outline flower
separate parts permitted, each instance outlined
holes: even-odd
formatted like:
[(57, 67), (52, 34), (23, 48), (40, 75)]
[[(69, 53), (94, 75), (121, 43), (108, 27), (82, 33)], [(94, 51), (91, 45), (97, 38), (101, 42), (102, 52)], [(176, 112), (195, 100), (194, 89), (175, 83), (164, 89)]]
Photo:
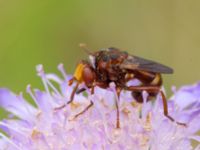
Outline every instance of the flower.
[[(200, 150), (200, 144), (193, 148), (191, 144), (193, 140), (200, 142), (200, 137), (197, 133), (200, 129), (200, 83), (189, 86), (185, 86), (176, 91), (174, 88), (174, 94), (168, 102), (169, 110), (170, 115), (177, 121), (187, 123), (186, 127), (171, 121), (163, 115), (162, 100), (159, 94), (154, 103), (146, 101), (148, 95), (144, 90), (143, 95), (144, 104), (139, 104), (134, 101), (129, 91), (122, 91), (119, 103), (121, 128), (116, 128), (116, 111), (115, 104), (116, 92), (113, 84), (107, 89), (103, 89), (96, 87), (93, 96), (88, 90), (83, 94), (77, 94), (73, 103), (61, 109), (54, 109), (67, 103), (74, 86), (68, 86), (68, 81), (72, 77), (66, 74), (61, 63), (58, 68), (62, 74), (63, 79), (54, 74), (46, 74), (43, 69), (42, 65), (37, 66), (37, 71), (43, 82), (45, 90), (43, 91), (36, 89), (32, 90), (30, 85), (27, 86), (27, 91), (37, 106), (34, 106), (24, 99), (22, 93), (17, 95), (7, 89), (0, 89), (0, 106), (10, 113), (8, 117), (0, 122), (0, 126), (3, 132), (0, 135), (0, 147), (4, 150), (93, 150), (187, 150)], [(93, 107), (78, 117), (73, 117), (89, 105), (90, 99), (94, 103)], [(56, 88), (55, 84), (59, 85), (60, 89)]]

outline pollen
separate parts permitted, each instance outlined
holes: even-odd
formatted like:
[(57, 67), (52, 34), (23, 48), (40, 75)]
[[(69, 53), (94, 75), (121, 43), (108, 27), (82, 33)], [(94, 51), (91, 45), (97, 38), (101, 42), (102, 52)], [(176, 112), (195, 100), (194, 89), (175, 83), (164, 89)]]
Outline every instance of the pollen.
[(148, 113), (147, 117), (146, 115), (146, 120), (144, 124), (144, 126), (143, 126), (146, 131), (151, 131), (152, 129), (151, 123), (152, 117), (152, 113)]
[(72, 109), (76, 109), (81, 106), (79, 103), (72, 102), (70, 105)]
[(132, 100), (131, 105), (136, 108), (136, 106), (137, 108), (140, 104), (134, 101), (133, 102)]
[(127, 115), (131, 113), (131, 111), (129, 109), (125, 108), (121, 111), (126, 115)]
[(31, 134), (31, 138), (33, 139), (37, 139), (43, 134), (41, 132), (35, 129), (34, 128)]
[(39, 119), (42, 114), (42, 111), (40, 110), (39, 109), (36, 115), (36, 118)]

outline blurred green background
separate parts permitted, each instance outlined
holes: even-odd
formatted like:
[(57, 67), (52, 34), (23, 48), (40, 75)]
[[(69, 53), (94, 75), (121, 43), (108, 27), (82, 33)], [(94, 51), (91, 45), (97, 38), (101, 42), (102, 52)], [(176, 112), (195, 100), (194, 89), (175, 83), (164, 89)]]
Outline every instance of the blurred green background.
[(29, 82), (34, 87), (43, 88), (39, 78), (36, 77), (35, 66), (38, 64), (43, 64), (45, 68), (46, 72), (57, 72), (57, 66), (60, 62), (64, 63), (66, 69), (68, 73), (72, 73), (78, 61), (88, 56), (77, 46), (82, 42), (87, 43), (91, 50), (96, 50), (111, 46), (117, 47), (139, 56), (157, 61), (172, 67), (176, 72), (172, 75), (164, 75), (165, 85), (169, 93), (171, 85), (180, 86), (186, 84), (190, 84), (200, 80), (200, 73), (199, 69), (200, 59), (199, 57), (200, 53), (200, 1), (196, 0), (189, 1), (175, 0), (128, 0), (124, 1), (114, 0), (103, 0), (99, 1), (83, 0), (64, 1), (44, 0), (0, 0), (0, 87), (8, 87), (16, 92), (23, 91)]
[(60, 62), (64, 63), (66, 69), (68, 73), (73, 73), (76, 64), (79, 60), (88, 57), (85, 53), (78, 45), (82, 42), (87, 43), (90, 49), (95, 50), (111, 46), (117, 47), (139, 56), (157, 61), (172, 67), (176, 72), (172, 75), (164, 75), (165, 85), (169, 92), (172, 85), (180, 86), (186, 84), (190, 84), (200, 80), (200, 72), (198, 67), (200, 63), (199, 55), (200, 53), (200, 1), (162, 0), (133, 0), (121, 1), (111, 0), (91, 1), (87, 0), (83, 1), (79, 0), (69, 1), (37, 0), (32, 1), (22, 0), (0, 0), (0, 87), (7, 87), (17, 92), (24, 91), (26, 85), (30, 83), (34, 87), (43, 88), (40, 79), (36, 77), (35, 66), (38, 64), (43, 64), (47, 72), (57, 72), (57, 66)]

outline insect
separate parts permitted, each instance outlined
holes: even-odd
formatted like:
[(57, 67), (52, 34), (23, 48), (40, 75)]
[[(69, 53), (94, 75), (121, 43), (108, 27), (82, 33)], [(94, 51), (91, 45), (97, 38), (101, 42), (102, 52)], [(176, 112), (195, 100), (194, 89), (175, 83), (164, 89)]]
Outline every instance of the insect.
[[(73, 102), (75, 94), (80, 93), (87, 89), (79, 89), (79, 84), (83, 83), (91, 90), (91, 94), (94, 94), (94, 87), (98, 86), (105, 89), (108, 88), (110, 83), (115, 82), (118, 99), (115, 104), (116, 104), (116, 128), (120, 128), (120, 122), (118, 101), (120, 96), (120, 92), (123, 90), (127, 90), (132, 92), (132, 95), (136, 101), (140, 103), (143, 102), (142, 95), (142, 91), (146, 90), (149, 94), (148, 100), (151, 100), (151, 97), (155, 97), (159, 93), (161, 94), (163, 103), (163, 109), (164, 115), (172, 121), (176, 121), (168, 114), (168, 108), (167, 101), (163, 92), (160, 88), (162, 84), (161, 74), (172, 74), (173, 70), (171, 68), (156, 62), (135, 56), (131, 55), (126, 52), (113, 47), (108, 48), (100, 50), (96, 52), (89, 52), (89, 60), (82, 60), (77, 66), (73, 78), (69, 81), (69, 85), (73, 85), (71, 84), (76, 80), (76, 84), (71, 95), (70, 99), (67, 104), (69, 104)], [(134, 79), (140, 80), (140, 84), (136, 86), (128, 86), (127, 83)], [(87, 111), (94, 104), (90, 100), (90, 104), (82, 111), (75, 116), (75, 118)], [(181, 125), (185, 125), (184, 123), (176, 122), (176, 123)], [(64, 105), (60, 107), (64, 107)]]

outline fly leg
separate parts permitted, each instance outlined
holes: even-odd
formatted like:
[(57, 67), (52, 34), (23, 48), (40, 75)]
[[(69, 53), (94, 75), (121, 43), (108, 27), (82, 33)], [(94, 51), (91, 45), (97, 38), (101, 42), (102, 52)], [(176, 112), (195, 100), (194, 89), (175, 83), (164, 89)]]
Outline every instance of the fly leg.
[(93, 106), (93, 103), (90, 99), (90, 104), (83, 110), (74, 116), (74, 119), (85, 113), (85, 112), (89, 110), (89, 108)]
[(126, 90), (132, 91), (135, 92), (133, 91), (141, 92), (145, 90), (146, 91), (150, 93), (160, 93), (162, 97), (163, 107), (163, 112), (166, 117), (173, 122), (174, 122), (174, 121), (179, 125), (187, 126), (186, 125), (185, 123), (178, 122), (176, 121), (175, 120), (174, 118), (169, 115), (168, 111), (168, 107), (167, 100), (162, 90), (161, 91), (159, 86), (128, 86), (130, 87), (125, 87)]
[(120, 128), (120, 118), (119, 105), (119, 97), (120, 99), (121, 88), (116, 88), (117, 99), (115, 99), (115, 103), (117, 111), (116, 118), (116, 128)]
[(70, 100), (66, 103), (68, 104), (72, 103), (74, 99), (74, 97), (78, 88), (79, 84), (79, 82), (77, 82), (75, 87), (74, 88), (70, 97)]
[(87, 90), (85, 89), (87, 88), (80, 88), (82, 89), (78, 89), (76, 92), (76, 94), (79, 94)]
[[(85, 112), (89, 110), (89, 108), (91, 108), (92, 107), (94, 103), (90, 100), (90, 104), (80, 112), (74, 116), (74, 119), (85, 113)], [(94, 89), (95, 85), (94, 84), (91, 88), (91, 95), (95, 94), (94, 93)]]
[[(54, 110), (59, 110), (64, 108), (65, 107), (67, 106), (65, 105), (72, 103), (74, 99), (74, 97), (78, 88), (79, 84), (79, 82), (77, 82), (70, 96), (70, 99), (67, 103), (55, 108)], [(74, 78), (71, 79), (71, 81), (70, 79), (68, 84), (71, 85), (72, 85)]]

